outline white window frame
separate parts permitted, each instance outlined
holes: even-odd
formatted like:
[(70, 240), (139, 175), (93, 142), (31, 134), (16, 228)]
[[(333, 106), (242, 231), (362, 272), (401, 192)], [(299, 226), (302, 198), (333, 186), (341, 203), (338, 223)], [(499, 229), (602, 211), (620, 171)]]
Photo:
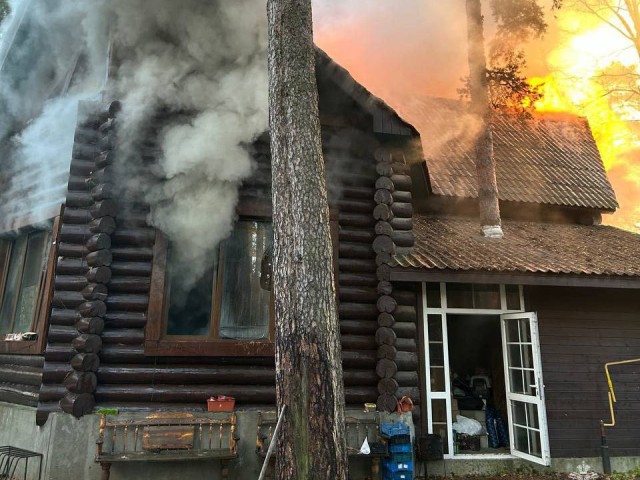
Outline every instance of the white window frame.
[[(447, 315), (452, 314), (475, 315), (499, 315), (524, 312), (524, 301), (523, 288), (519, 284), (520, 309), (507, 309), (506, 288), (505, 284), (499, 284), (501, 308), (497, 309), (450, 308), (447, 306), (446, 287), (446, 282), (439, 282), (440, 298), (440, 307), (435, 308), (428, 305), (426, 285), (433, 282), (422, 282), (422, 315), (424, 355), (426, 382), (426, 399), (428, 434), (434, 434), (432, 404), (433, 400), (446, 400), (448, 453), (444, 454), (444, 459), (494, 459), (517, 458), (511, 454), (507, 453), (501, 454), (454, 454), (451, 399), (451, 382), (449, 364), (449, 356), (447, 322)], [(440, 315), (442, 332), (444, 356), (444, 368), (445, 392), (431, 392), (431, 368), (429, 354), (429, 348), (428, 315)]]

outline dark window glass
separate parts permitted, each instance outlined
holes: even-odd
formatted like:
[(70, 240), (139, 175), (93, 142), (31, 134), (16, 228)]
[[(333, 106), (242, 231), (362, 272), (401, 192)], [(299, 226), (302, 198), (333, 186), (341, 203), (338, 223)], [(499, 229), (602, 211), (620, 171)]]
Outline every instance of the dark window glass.
[(476, 284), (446, 283), (447, 301), (447, 308), (454, 308), (477, 309), (501, 309), (500, 292), (499, 285), (489, 284)]
[(427, 305), (428, 308), (441, 308), (441, 303), (440, 284), (438, 283), (426, 283), (426, 287)]
[(519, 286), (515, 285), (505, 285), (506, 301), (508, 310), (521, 310), (522, 308), (520, 301), (520, 290)]
[(0, 335), (4, 336), (9, 333), (22, 333), (32, 330), (37, 309), (37, 303), (40, 290), (41, 276), (45, 259), (45, 246), (49, 235), (45, 232), (36, 232), (20, 236), (11, 241), (6, 243), (4, 250), (5, 269), (1, 274), (4, 281), (0, 283), (3, 287), (0, 293)]
[(167, 335), (208, 335), (210, 331), (213, 293), (217, 270), (216, 264), (208, 269), (202, 277), (189, 289), (184, 286), (180, 268), (172, 262), (173, 255), (169, 251), (169, 292), (170, 304), (168, 313), (167, 330)]
[(250, 221), (239, 221), (228, 239), (222, 242), (216, 255), (216, 264), (207, 271), (194, 285), (185, 286), (181, 277), (179, 265), (173, 264), (170, 250), (168, 257), (168, 294), (170, 299), (166, 334), (171, 335), (185, 335), (208, 336), (221, 339), (250, 340), (269, 339), (270, 327), (271, 293), (270, 294), (271, 272), (272, 231), (270, 222)]
[(263, 262), (269, 262), (272, 242), (272, 231), (270, 223), (254, 221), (243, 221), (238, 223), (230, 238), (224, 242), (222, 256), (222, 291), (219, 333), (220, 338), (241, 339), (265, 339), (269, 337), (271, 295), (269, 290), (265, 289), (265, 282), (262, 278), (268, 269), (263, 267)]

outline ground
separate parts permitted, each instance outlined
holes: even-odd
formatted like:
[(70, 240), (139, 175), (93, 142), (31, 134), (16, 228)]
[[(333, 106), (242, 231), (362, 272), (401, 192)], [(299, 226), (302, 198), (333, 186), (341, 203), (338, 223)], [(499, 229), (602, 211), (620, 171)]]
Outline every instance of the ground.
[[(442, 480), (451, 480), (453, 477), (456, 480), (640, 480), (640, 470), (624, 473), (616, 473), (609, 475), (603, 475), (593, 476), (593, 474), (580, 475), (576, 473), (572, 474), (560, 473), (506, 473), (494, 475), (477, 475), (446, 477), (438, 477), (428, 476), (429, 480), (433, 479)], [(414, 480), (423, 480), (425, 477), (416, 476)]]

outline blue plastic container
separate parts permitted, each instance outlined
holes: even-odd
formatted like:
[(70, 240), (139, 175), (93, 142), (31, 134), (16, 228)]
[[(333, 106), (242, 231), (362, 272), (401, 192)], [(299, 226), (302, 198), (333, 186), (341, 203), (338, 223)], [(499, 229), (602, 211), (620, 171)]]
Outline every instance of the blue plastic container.
[(389, 450), (392, 454), (395, 453), (411, 453), (412, 451), (412, 446), (411, 442), (406, 444), (400, 444), (390, 445), (388, 446)]
[(382, 461), (383, 468), (393, 473), (400, 472), (412, 472), (414, 469), (414, 464), (412, 460), (406, 461), (400, 461), (393, 459), (386, 459)]
[(383, 469), (383, 480), (413, 480), (413, 471), (401, 471), (393, 472), (387, 469)]
[(393, 423), (382, 423), (380, 427), (381, 434), (386, 437), (391, 437), (397, 435), (410, 435), (410, 430), (408, 425), (398, 422)]
[(405, 453), (395, 452), (397, 453), (393, 453), (388, 457), (384, 460), (392, 460), (398, 462), (409, 462), (413, 460), (413, 454), (410, 452)]

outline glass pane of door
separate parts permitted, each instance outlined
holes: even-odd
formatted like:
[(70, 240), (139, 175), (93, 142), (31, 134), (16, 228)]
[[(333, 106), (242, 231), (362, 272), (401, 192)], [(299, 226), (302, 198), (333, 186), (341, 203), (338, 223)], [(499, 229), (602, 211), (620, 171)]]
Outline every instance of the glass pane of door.
[(501, 315), (502, 327), (503, 345), (509, 421), (512, 454), (547, 466), (550, 461), (540, 353), (537, 320), (534, 313)]

